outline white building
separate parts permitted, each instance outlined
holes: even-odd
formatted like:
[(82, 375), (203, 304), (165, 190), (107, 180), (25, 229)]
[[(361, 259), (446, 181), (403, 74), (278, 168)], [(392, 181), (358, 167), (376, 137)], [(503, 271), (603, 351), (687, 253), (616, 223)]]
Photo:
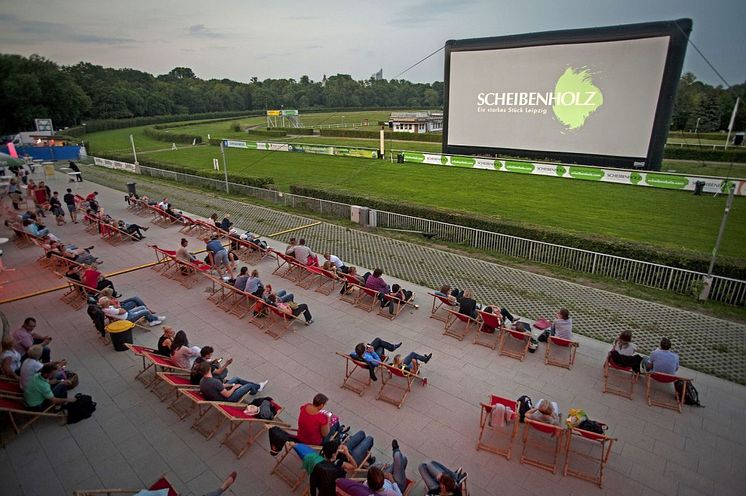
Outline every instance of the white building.
[(394, 132), (424, 133), (435, 132), (442, 132), (443, 128), (443, 116), (442, 112), (437, 112), (423, 111), (421, 112), (401, 112), (391, 113), (390, 117), (391, 127)]

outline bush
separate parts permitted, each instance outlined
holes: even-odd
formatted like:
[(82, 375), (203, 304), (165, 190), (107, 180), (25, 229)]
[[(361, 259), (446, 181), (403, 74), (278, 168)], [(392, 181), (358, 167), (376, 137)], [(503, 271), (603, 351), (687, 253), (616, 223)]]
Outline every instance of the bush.
[(290, 128), (276, 127), (274, 128), (270, 128), (267, 130), (278, 131), (283, 131), (287, 134), (300, 135), (314, 135), (314, 128)]
[(667, 159), (694, 160), (716, 161), (725, 162), (746, 162), (746, 149), (714, 150), (710, 148), (694, 146), (686, 146), (682, 147), (673, 145), (665, 147), (663, 157)]
[[(377, 199), (344, 192), (291, 185), (289, 190), (295, 194), (355, 205), (363, 205), (370, 208), (459, 225), (467, 227), (592, 251), (702, 272), (707, 272), (709, 260), (706, 256), (691, 252), (667, 252), (660, 248), (627, 241), (583, 236), (509, 221), (416, 205), (409, 203), (401, 203), (386, 199)], [(720, 258), (715, 270), (716, 274), (739, 279), (746, 279), (746, 266), (741, 262)]]
[(251, 129), (247, 131), (247, 134), (256, 136), (271, 137), (283, 137), (288, 134), (284, 131), (267, 130), (259, 129)]
[(156, 129), (153, 127), (145, 127), (142, 133), (153, 139), (166, 142), (190, 144), (202, 144), (202, 137), (199, 135), (193, 135), (173, 133)]
[(234, 132), (241, 132), (241, 130), (242, 130), (239, 122), (235, 122), (230, 125), (229, 129)]
[[(370, 131), (337, 129), (321, 129), (320, 136), (377, 139), (381, 136), (379, 130)], [(410, 133), (385, 131), (385, 138), (390, 139), (408, 141), (435, 142), (439, 143), (442, 142), (442, 134), (432, 133), (419, 134)]]

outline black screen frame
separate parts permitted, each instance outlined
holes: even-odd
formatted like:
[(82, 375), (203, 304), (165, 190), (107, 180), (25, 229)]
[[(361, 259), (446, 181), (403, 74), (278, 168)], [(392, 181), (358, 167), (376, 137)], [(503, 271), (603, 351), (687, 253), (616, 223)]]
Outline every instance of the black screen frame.
[[(680, 78), (689, 37), (692, 29), (692, 19), (683, 18), (676, 20), (613, 26), (533, 33), (507, 36), (453, 40), (448, 40), (445, 44), (444, 89), (444, 112), (442, 152), (446, 154), (477, 155), (489, 154), (505, 155), (560, 162), (623, 168), (643, 168), (649, 170), (659, 170), (669, 129), (678, 83)], [(450, 60), (452, 52), (492, 50), (564, 44), (578, 44), (639, 39), (669, 36), (669, 43), (654, 120), (646, 157), (633, 157), (552, 151), (470, 146), (448, 144), (449, 99), (450, 87)]]

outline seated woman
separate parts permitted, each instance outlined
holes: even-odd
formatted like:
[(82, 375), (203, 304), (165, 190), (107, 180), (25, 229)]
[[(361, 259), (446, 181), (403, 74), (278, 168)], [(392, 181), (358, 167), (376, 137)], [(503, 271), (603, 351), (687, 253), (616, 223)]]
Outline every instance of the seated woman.
[(283, 303), (294, 302), (294, 294), (290, 293), (283, 289), (281, 289), (276, 292), (273, 291), (272, 287), (269, 283), (264, 290), (262, 297), (265, 301), (267, 303), (271, 304), (270, 295), (274, 295), (276, 301)]
[(100, 296), (109, 298), (110, 304), (113, 306), (123, 308), (129, 312), (137, 307), (146, 307), (152, 313), (156, 313), (146, 305), (140, 297), (135, 296), (119, 301), (113, 298), (113, 289), (110, 287), (105, 287), (100, 292)]
[(175, 334), (173, 328), (169, 326), (163, 326), (163, 333), (161, 337), (159, 337), (157, 345), (157, 354), (167, 357), (171, 358), (171, 348)]
[(455, 495), (459, 496), (462, 494), (460, 486), (466, 475), (460, 468), (455, 471), (450, 470), (442, 464), (436, 461), (432, 461), (428, 463), (422, 463), (418, 469), (421, 476), (426, 487), (428, 495), (439, 495), (443, 496), (450, 495)]
[(334, 264), (327, 260), (323, 264), (321, 268), (335, 275), (338, 280), (340, 278), (337, 267)]
[(11, 335), (6, 335), (2, 337), (2, 352), (0, 355), (0, 375), (10, 379), (19, 380), (20, 378), (20, 373), (22, 356), (14, 347), (15, 342)]
[[(357, 281), (358, 285), (365, 286), (365, 279), (357, 273), (357, 267), (351, 265), (348, 269), (347, 275), (353, 277)], [(345, 281), (340, 291), (340, 294), (345, 294), (349, 292), (348, 285), (348, 281), (345, 277)]]
[(560, 426), (560, 419), (559, 408), (556, 402), (554, 402), (544, 399), (540, 399), (534, 408), (528, 410), (525, 415), (526, 418), (553, 425)]
[[(389, 296), (400, 299), (402, 305), (414, 300), (414, 296), (413, 291), (405, 290), (398, 284), (392, 284), (391, 290), (388, 294)], [(380, 296), (381, 304), (381, 308), (389, 307), (389, 314), (393, 315), (397, 304), (391, 300), (387, 299), (381, 294)], [(418, 305), (414, 305), (415, 308), (418, 308)]]
[(452, 289), (450, 285), (445, 284), (437, 291), (433, 293), (439, 296), (448, 298), (449, 301), (453, 304), (460, 302), (460, 301), (463, 296), (464, 292), (456, 288)]
[(609, 357), (614, 364), (623, 367), (631, 367), (634, 372), (640, 374), (640, 367), (643, 357), (636, 353), (636, 346), (632, 341), (632, 331), (624, 330), (619, 336), (614, 343), (612, 350), (609, 353)]
[(190, 370), (195, 360), (200, 354), (201, 348), (197, 346), (190, 346), (186, 333), (182, 330), (179, 330), (175, 335), (171, 345), (171, 356), (173, 360), (179, 367)]
[(432, 357), (432, 353), (426, 355), (422, 355), (415, 352), (410, 352), (403, 360), (400, 354), (395, 355), (393, 359), (392, 366), (414, 374), (418, 374), (420, 362), (424, 363), (428, 363)]
[(132, 236), (137, 240), (141, 240), (145, 238), (141, 231), (147, 231), (150, 227), (142, 227), (137, 224), (129, 224), (122, 220), (118, 220), (117, 223), (117, 227), (121, 230)]
[(460, 301), (459, 313), (470, 317), (476, 319), (477, 315), (477, 310), (479, 306), (476, 301), (473, 297), (472, 291), (467, 289), (464, 292), (462, 297)]
[(285, 313), (297, 317), (302, 313), (304, 317), (306, 325), (309, 325), (313, 323), (312, 316), (308, 308), (307, 304), (303, 303), (299, 304), (292, 302), (284, 303), (274, 294), (268, 296), (269, 303)]

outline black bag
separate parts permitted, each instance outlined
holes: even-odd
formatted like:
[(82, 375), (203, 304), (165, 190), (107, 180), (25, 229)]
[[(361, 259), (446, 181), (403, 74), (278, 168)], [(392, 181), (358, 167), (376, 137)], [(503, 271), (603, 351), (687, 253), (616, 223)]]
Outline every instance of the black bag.
[(550, 334), (550, 332), (548, 329), (541, 334), (537, 338), (539, 342), (547, 342)]
[(89, 418), (96, 409), (96, 403), (92, 401), (92, 396), (79, 393), (75, 395), (76, 401), (67, 404), (67, 423), (72, 424), (76, 423), (84, 419)]
[(532, 400), (527, 395), (523, 395), (516, 400), (519, 415), (519, 419), (520, 423), (524, 423), (525, 413), (532, 408)]
[(272, 404), (272, 397), (259, 397), (261, 398), (256, 398), (251, 401), (250, 405), (258, 406), (260, 410), (256, 417), (257, 418), (269, 420), (273, 419), (276, 416), (277, 412), (276, 408)]
[(579, 429), (603, 435), (608, 428), (606, 424), (588, 419), (585, 419), (576, 426)]
[[(702, 407), (698, 398), (698, 392), (693, 385), (691, 381), (686, 381), (686, 388), (684, 394), (684, 404), (694, 406)], [(679, 395), (682, 390), (684, 386), (684, 381), (676, 380), (674, 384), (676, 396), (677, 399), (679, 399)]]

